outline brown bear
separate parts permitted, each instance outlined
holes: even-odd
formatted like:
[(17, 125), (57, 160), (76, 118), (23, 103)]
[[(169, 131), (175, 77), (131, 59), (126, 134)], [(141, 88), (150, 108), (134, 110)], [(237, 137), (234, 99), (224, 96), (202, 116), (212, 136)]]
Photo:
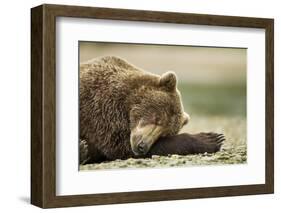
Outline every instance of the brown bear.
[[(176, 136), (179, 131), (189, 120), (189, 115), (184, 112), (180, 93), (177, 89), (177, 79), (174, 72), (166, 72), (161, 76), (150, 73), (134, 66), (124, 60), (117, 57), (107, 56), (89, 61), (80, 65), (80, 138), (87, 140), (87, 153), (89, 158), (89, 162), (98, 162), (106, 160), (125, 159), (132, 157), (148, 156), (156, 153), (164, 155), (175, 152), (180, 149), (180, 141), (185, 141), (185, 144), (190, 144), (190, 146), (184, 145), (179, 154), (188, 154), (196, 142), (206, 144), (208, 140), (212, 141), (201, 152), (205, 152), (208, 146), (212, 146), (215, 152), (215, 147), (220, 147), (220, 140), (217, 134), (208, 135), (207, 133), (202, 133), (205, 137), (186, 134)], [(200, 150), (193, 150), (194, 154)], [(161, 153), (164, 148), (165, 152)]]

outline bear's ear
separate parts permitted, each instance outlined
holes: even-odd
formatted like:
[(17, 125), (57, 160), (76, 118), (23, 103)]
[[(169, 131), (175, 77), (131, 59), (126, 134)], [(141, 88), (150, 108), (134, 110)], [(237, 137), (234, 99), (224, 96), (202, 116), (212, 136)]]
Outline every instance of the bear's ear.
[(177, 79), (175, 72), (171, 71), (169, 71), (165, 73), (161, 76), (160, 81), (160, 86), (164, 86), (165, 87), (170, 91), (172, 91), (176, 89)]

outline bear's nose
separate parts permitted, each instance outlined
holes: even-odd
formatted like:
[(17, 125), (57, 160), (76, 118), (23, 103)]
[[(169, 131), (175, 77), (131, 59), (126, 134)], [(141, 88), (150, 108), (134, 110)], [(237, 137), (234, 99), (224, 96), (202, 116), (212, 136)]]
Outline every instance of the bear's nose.
[(141, 153), (145, 153), (147, 148), (146, 144), (142, 141), (143, 142), (140, 142), (137, 146), (138, 151)]

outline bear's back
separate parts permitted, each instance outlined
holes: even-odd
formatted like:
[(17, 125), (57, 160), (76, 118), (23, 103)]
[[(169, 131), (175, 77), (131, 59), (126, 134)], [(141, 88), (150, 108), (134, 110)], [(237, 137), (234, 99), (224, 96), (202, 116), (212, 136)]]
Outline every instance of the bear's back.
[(103, 80), (110, 80), (110, 78), (114, 78), (120, 80), (125, 77), (129, 75), (133, 75), (142, 74), (143, 72), (142, 70), (132, 65), (126, 61), (120, 58), (113, 56), (106, 56), (104, 57), (96, 58), (88, 61), (80, 65), (80, 80), (82, 77), (82, 79), (86, 77), (85, 75), (87, 75), (92, 76), (96, 78), (101, 77), (107, 78)]

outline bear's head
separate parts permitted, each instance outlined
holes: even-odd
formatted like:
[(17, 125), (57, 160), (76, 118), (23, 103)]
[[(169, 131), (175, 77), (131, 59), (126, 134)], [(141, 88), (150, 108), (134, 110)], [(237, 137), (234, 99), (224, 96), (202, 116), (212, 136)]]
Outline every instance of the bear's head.
[(144, 155), (149, 151), (151, 147), (158, 138), (177, 134), (182, 127), (187, 124), (190, 118), (188, 114), (184, 112), (180, 93), (177, 88), (177, 78), (175, 73), (171, 71), (165, 73), (153, 83), (147, 84), (143, 84), (139, 89), (136, 95), (140, 97), (138, 102), (134, 103), (130, 111), (130, 127), (131, 131), (130, 140), (131, 148), (135, 155), (139, 156)]

